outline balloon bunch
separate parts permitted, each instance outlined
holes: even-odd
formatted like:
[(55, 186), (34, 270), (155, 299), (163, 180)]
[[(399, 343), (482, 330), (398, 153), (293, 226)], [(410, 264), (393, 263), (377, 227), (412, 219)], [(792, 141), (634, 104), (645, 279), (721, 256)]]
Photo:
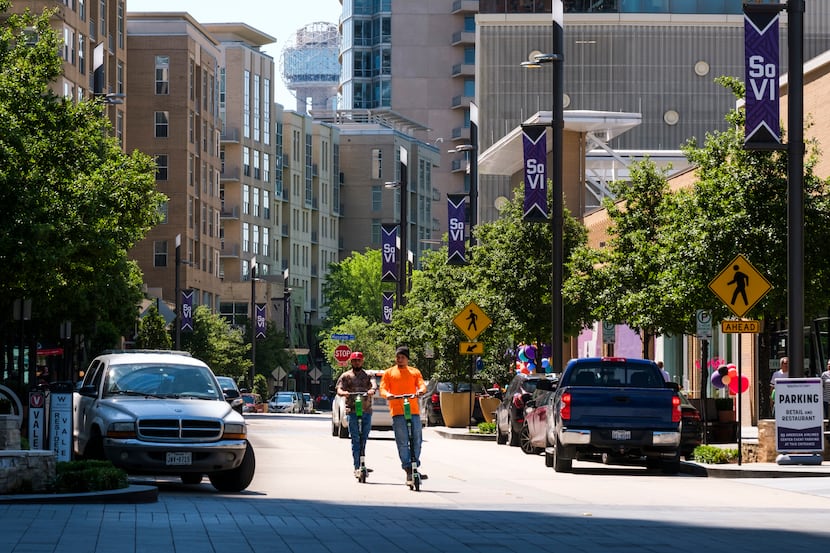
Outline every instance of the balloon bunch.
[(749, 380), (745, 375), (741, 375), (740, 380), (738, 377), (738, 372), (735, 364), (721, 364), (713, 373), (711, 377), (711, 382), (714, 387), (719, 389), (728, 388), (731, 394), (736, 394), (745, 392), (749, 387)]
[(522, 372), (525, 374), (535, 372), (537, 366), (535, 362), (537, 352), (537, 348), (532, 345), (520, 345), (518, 353), (518, 361), (516, 362), (517, 372)]

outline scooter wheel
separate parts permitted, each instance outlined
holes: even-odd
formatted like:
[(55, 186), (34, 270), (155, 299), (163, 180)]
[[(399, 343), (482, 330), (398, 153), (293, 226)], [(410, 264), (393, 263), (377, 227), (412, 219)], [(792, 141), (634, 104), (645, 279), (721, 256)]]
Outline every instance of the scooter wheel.
[(360, 483), (364, 483), (366, 482), (367, 474), (365, 470), (363, 471), (361, 471), (361, 473), (358, 479)]
[(413, 476), (413, 483), (414, 491), (420, 491), (420, 485), (421, 481), (420, 477), (416, 474), (414, 475)]

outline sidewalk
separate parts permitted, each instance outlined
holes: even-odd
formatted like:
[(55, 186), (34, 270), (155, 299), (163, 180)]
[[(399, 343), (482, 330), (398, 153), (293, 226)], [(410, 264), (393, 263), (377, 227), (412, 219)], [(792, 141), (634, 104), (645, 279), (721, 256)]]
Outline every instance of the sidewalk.
[[(784, 478), (807, 477), (830, 477), (830, 461), (825, 461), (818, 465), (780, 465), (776, 463), (759, 463), (705, 464), (692, 461), (681, 461), (681, 473), (699, 476), (717, 478)], [(440, 436), (447, 439), (478, 440), (495, 442), (495, 434), (482, 434), (471, 432), (469, 427), (459, 428), (436, 427), (435, 432)], [(741, 442), (748, 442), (757, 441), (757, 432), (754, 436), (743, 433)], [(727, 449), (738, 449), (737, 443), (729, 444), (710, 444)]]

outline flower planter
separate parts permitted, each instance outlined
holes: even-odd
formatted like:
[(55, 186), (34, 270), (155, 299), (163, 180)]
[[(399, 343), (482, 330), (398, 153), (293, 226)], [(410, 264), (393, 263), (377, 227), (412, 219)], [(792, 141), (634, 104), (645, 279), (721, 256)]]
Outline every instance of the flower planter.
[(479, 402), (481, 409), (482, 415), (486, 423), (487, 422), (494, 422), (495, 418), (494, 413), (500, 403), (500, 399), (493, 397), (480, 397)]
[(471, 417), (471, 406), (470, 392), (442, 392), (440, 394), (440, 404), (443, 421), (445, 426), (452, 428), (459, 428), (469, 426)]

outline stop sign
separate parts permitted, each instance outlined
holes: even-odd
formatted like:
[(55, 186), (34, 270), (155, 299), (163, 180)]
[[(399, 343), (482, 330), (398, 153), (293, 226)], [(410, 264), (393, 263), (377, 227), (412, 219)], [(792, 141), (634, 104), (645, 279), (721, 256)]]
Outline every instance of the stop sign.
[(335, 348), (334, 352), (334, 356), (340, 366), (345, 366), (348, 362), (351, 354), (351, 350), (349, 346), (344, 344), (340, 344)]

